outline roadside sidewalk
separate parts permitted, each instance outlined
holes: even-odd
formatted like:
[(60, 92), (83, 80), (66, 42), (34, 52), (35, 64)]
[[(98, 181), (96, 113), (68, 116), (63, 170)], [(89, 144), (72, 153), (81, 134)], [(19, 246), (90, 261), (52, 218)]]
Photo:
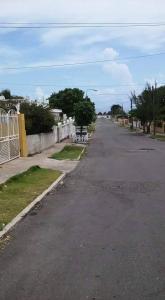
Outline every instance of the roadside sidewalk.
[(77, 165), (79, 161), (70, 161), (64, 160), (66, 161), (61, 161), (49, 158), (53, 153), (61, 151), (66, 144), (70, 145), (70, 143), (66, 141), (66, 142), (55, 144), (55, 146), (46, 150), (39, 154), (37, 154), (33, 156), (25, 158), (19, 158), (9, 162), (2, 165), (0, 165), (0, 184), (4, 182), (11, 177), (25, 171), (31, 167), (35, 165), (39, 165), (41, 167), (45, 168), (58, 170), (64, 173), (68, 173), (72, 171)]

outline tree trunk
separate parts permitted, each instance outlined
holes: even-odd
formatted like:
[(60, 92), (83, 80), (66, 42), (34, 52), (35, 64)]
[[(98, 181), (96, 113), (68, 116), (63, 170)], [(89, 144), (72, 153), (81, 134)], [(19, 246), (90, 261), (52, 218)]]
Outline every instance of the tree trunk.
[(150, 130), (151, 124), (152, 123), (147, 124), (147, 134), (150, 134)]
[(82, 137), (83, 126), (81, 125), (80, 130), (80, 134)]
[(145, 124), (143, 124), (143, 132), (145, 135)]

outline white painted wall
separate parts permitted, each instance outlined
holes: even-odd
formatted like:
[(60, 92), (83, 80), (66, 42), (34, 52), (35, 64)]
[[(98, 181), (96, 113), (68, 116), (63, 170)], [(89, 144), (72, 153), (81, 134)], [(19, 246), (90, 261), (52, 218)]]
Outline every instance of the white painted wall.
[(53, 146), (57, 143), (69, 137), (70, 138), (74, 136), (75, 134), (75, 129), (74, 122), (72, 119), (68, 119), (64, 124), (59, 123), (58, 126), (54, 126), (53, 129), (53, 131), (49, 133), (44, 133), (32, 135), (27, 135), (28, 154), (31, 155), (42, 152), (42, 151), (47, 149)]

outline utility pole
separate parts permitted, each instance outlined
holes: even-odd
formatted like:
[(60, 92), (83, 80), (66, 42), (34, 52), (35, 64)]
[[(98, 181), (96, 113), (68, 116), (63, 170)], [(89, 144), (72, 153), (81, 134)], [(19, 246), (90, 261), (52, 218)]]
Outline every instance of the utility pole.
[(156, 98), (155, 100), (156, 92), (157, 85), (155, 80), (155, 86), (156, 87), (152, 86), (152, 97), (153, 111), (153, 130), (154, 128), (153, 133), (154, 137), (156, 134), (156, 109), (155, 105), (156, 101), (155, 102)]
[(132, 114), (133, 106), (133, 101), (132, 96), (130, 100), (131, 102), (131, 124), (130, 129), (133, 130), (133, 118)]
[(122, 102), (122, 110), (124, 113), (124, 107)]

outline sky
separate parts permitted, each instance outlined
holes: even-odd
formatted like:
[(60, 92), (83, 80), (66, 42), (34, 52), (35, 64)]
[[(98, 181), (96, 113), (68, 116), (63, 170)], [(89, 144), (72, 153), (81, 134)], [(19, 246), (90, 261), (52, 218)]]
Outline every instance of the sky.
[[(125, 58), (165, 52), (165, 25), (160, 26), (137, 27), (81, 28), (43, 28), (37, 29), (27, 28), (0, 28), (0, 90), (7, 88), (14, 94), (28, 97), (41, 101), (52, 93), (68, 87), (78, 87), (84, 90), (95, 103), (97, 111), (108, 111), (112, 105), (118, 103), (128, 110), (130, 105), (129, 96), (132, 91), (141, 92), (147, 82), (153, 84), (155, 80), (160, 84), (165, 83), (165, 54), (129, 60)], [(165, 18), (165, 0), (159, 0), (68, 0), (23, 0), (0, 0), (1, 4), (0, 17), (1, 27), (3, 23), (17, 23), (72, 22), (87, 22), (136, 23), (163, 22)], [(69, 64), (80, 62), (97, 61), (106, 60), (101, 63), (66, 66), (53, 68), (37, 68), (39, 66)], [(6, 68), (28, 66), (35, 68), (10, 70)]]

